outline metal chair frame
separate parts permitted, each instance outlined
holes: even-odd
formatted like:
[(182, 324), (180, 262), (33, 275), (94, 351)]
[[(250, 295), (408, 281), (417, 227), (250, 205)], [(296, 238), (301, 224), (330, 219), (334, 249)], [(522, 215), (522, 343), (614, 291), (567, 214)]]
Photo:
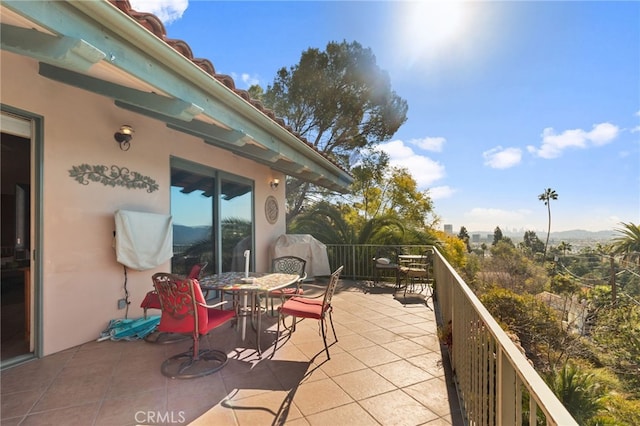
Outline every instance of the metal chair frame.
[[(326, 329), (327, 325), (327, 316), (331, 326), (335, 342), (339, 341), (338, 340), (332, 318), (333, 307), (331, 303), (334, 294), (342, 271), (345, 266), (340, 266), (336, 271), (331, 274), (327, 287), (323, 295), (322, 302), (318, 297), (310, 298), (312, 297), (297, 296), (287, 299), (278, 309), (279, 315), (277, 329), (277, 337), (274, 346), (274, 353), (275, 353), (280, 335), (280, 323), (292, 333), (295, 332), (297, 318), (309, 318), (318, 320), (328, 360), (330, 357), (327, 340), (327, 333)], [(293, 321), (291, 326), (287, 327), (284, 322), (285, 315), (293, 316)]]
[(207, 305), (197, 280), (181, 277), (166, 273), (155, 273), (153, 277), (154, 286), (159, 296), (162, 314), (158, 328), (160, 332), (186, 334), (191, 336), (193, 343), (191, 350), (173, 356), (163, 362), (161, 366), (161, 373), (167, 377), (182, 379), (200, 377), (216, 372), (225, 366), (228, 360), (225, 352), (214, 349), (200, 349), (200, 342), (202, 335), (207, 337), (210, 331), (222, 325), (236, 316), (236, 312), (232, 310), (217, 309), (222, 305), (228, 302), (222, 302), (212, 305)]

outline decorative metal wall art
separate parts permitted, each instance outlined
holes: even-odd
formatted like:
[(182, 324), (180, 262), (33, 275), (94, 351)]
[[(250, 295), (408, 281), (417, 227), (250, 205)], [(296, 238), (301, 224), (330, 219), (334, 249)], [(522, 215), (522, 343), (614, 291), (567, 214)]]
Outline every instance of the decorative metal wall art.
[(268, 196), (265, 203), (265, 214), (267, 221), (271, 224), (275, 224), (278, 218), (279, 212), (279, 208), (277, 200), (274, 196)]
[(104, 185), (113, 187), (120, 186), (129, 189), (146, 189), (147, 193), (152, 193), (160, 188), (156, 181), (135, 171), (130, 171), (127, 167), (97, 165), (82, 164), (78, 166), (73, 166), (69, 173), (72, 178), (83, 185), (87, 185), (91, 182), (98, 182)]

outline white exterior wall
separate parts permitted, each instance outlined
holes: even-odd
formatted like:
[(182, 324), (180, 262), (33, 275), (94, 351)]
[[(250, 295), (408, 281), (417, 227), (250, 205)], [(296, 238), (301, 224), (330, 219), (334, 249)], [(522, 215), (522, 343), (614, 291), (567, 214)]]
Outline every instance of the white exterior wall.
[[(119, 208), (165, 214), (170, 214), (170, 156), (178, 157), (251, 179), (255, 181), (255, 255), (257, 271), (267, 271), (269, 247), (276, 238), (285, 232), (285, 194), (284, 175), (267, 167), (206, 144), (202, 140), (167, 128), (162, 122), (116, 107), (113, 100), (50, 80), (39, 75), (37, 62), (2, 50), (1, 101), (4, 105), (24, 110), (44, 117), (43, 156), (43, 251), (40, 255), (42, 263), (43, 335), (43, 356), (98, 338), (110, 319), (123, 317), (126, 311), (117, 309), (117, 300), (124, 297), (124, 267), (117, 262), (113, 246), (114, 214)], [(94, 182), (83, 186), (69, 176), (70, 168), (83, 164), (126, 167), (156, 181), (160, 189), (150, 194), (146, 190), (107, 186)], [(129, 318), (141, 317), (140, 301), (152, 287), (151, 275), (159, 271), (169, 271), (168, 263), (156, 269), (144, 271), (128, 271), (127, 287), (130, 299)], [(112, 136), (123, 123), (134, 127), (135, 133), (129, 151), (121, 151)], [(270, 225), (265, 218), (264, 206), (267, 195), (274, 195), (278, 200), (280, 211), (277, 223)], [(276, 191), (270, 188), (269, 183), (275, 177), (282, 183)]]

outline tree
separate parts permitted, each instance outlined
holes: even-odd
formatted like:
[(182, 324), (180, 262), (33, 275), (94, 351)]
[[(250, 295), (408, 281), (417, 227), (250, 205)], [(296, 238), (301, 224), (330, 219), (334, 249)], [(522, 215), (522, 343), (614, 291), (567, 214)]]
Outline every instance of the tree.
[(467, 227), (462, 226), (457, 236), (457, 237), (465, 243), (467, 250), (468, 253), (471, 253), (470, 238), (469, 234), (466, 228)]
[(564, 257), (565, 255), (566, 257), (566, 252), (572, 250), (572, 246), (571, 244), (564, 241), (561, 241), (561, 242), (558, 247), (558, 250), (562, 251)]
[(585, 371), (576, 366), (572, 363), (568, 362), (558, 371), (553, 372), (546, 377), (546, 381), (551, 389), (579, 424), (584, 425), (591, 424), (589, 421), (605, 408), (604, 399), (608, 390), (598, 382), (594, 373)]
[[(408, 104), (392, 90), (388, 74), (380, 69), (371, 50), (354, 41), (350, 43), (328, 42), (325, 52), (313, 47), (304, 51), (297, 65), (279, 70), (273, 84), (268, 86), (262, 98), (266, 107), (270, 108), (290, 126), (294, 132), (305, 138), (319, 151), (332, 158), (345, 168), (350, 169), (352, 160), (359, 150), (390, 139), (407, 118)], [(308, 183), (293, 178), (288, 180), (288, 208), (287, 216), (290, 220), (302, 211), (309, 195), (319, 190)]]
[(427, 191), (418, 191), (417, 184), (406, 168), (389, 166), (389, 158), (386, 153), (375, 150), (365, 150), (364, 154), (357, 165), (353, 167), (352, 172), (354, 180), (350, 193), (343, 196), (345, 203), (355, 208), (360, 216), (367, 220), (382, 216), (395, 216), (402, 220), (406, 228), (414, 228), (421, 229), (432, 224), (438, 220), (433, 214), (433, 204)]
[(500, 228), (498, 227), (496, 227), (494, 231), (494, 233), (492, 245), (496, 245), (499, 241), (503, 239), (503, 234)]
[(536, 255), (534, 254), (537, 253), (543, 252), (544, 248), (544, 244), (539, 239), (534, 231), (526, 231), (524, 235), (523, 240), (522, 246), (528, 250), (532, 255)]
[(640, 354), (640, 306), (630, 299), (621, 298), (618, 304), (606, 303), (606, 298), (602, 297), (603, 300), (598, 301), (601, 307), (597, 310), (591, 332), (591, 338), (598, 348), (596, 352), (600, 361), (606, 365), (626, 382), (629, 391), (634, 391), (636, 398), (640, 397)]
[(552, 188), (547, 188), (544, 193), (540, 194), (538, 197), (539, 200), (544, 202), (547, 207), (548, 213), (548, 227), (545, 245), (544, 248), (543, 263), (546, 259), (546, 257), (551, 225), (551, 219), (550, 200), (558, 200), (558, 195), (555, 190), (550, 189)]
[(622, 222), (623, 228), (616, 229), (621, 235), (613, 240), (613, 250), (615, 254), (621, 254), (625, 260), (633, 261), (633, 260), (637, 261), (640, 267), (640, 225), (637, 225), (630, 222), (626, 223)]
[(405, 229), (401, 221), (394, 217), (379, 217), (365, 221), (361, 220), (354, 223), (346, 219), (349, 207), (342, 207), (333, 205), (326, 202), (321, 202), (314, 205), (292, 221), (290, 229), (293, 233), (311, 234), (316, 238), (326, 244), (379, 244), (394, 245), (403, 243)]

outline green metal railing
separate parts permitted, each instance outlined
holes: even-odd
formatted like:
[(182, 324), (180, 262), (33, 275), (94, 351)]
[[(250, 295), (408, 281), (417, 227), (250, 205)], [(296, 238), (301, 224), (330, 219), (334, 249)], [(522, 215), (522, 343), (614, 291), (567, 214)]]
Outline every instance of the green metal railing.
[(342, 277), (357, 280), (373, 279), (374, 273), (374, 259), (379, 249), (386, 248), (393, 248), (400, 254), (419, 254), (432, 247), (429, 245), (398, 245), (392, 246), (372, 245), (327, 244), (327, 253), (332, 270), (344, 264), (344, 269), (341, 275)]

